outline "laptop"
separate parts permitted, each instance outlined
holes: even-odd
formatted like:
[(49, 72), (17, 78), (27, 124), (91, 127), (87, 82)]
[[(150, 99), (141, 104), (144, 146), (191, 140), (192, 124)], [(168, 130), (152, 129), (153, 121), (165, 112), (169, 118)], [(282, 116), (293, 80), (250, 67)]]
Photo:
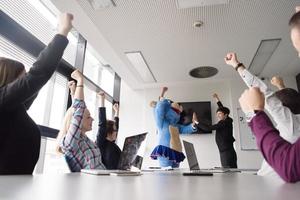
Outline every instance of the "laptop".
[(126, 176), (127, 175), (137, 175), (139, 174), (135, 171), (134, 173), (130, 170), (132, 166), (136, 167), (138, 170), (136, 171), (140, 171), (142, 165), (143, 157), (137, 154), (142, 144), (145, 140), (147, 133), (142, 133), (142, 134), (126, 137), (124, 143), (123, 149), (121, 153), (119, 162), (117, 170), (110, 170), (90, 169), (81, 169), (81, 172), (90, 174), (99, 175), (109, 175), (113, 174), (114, 175), (118, 174)]
[(142, 134), (126, 137), (121, 155), (120, 156), (119, 164), (118, 165), (118, 169), (125, 170), (130, 170), (132, 165), (133, 166), (137, 168), (140, 169), (142, 165), (142, 158), (141, 156), (137, 156), (142, 143), (145, 140), (147, 133), (142, 133)]
[(200, 167), (197, 158), (195, 150), (193, 144), (184, 140), (183, 141), (183, 142), (189, 167), (190, 171), (191, 172), (185, 172), (185, 174), (190, 174), (191, 176), (194, 172), (196, 176), (197, 175), (199, 174), (202, 175), (212, 175), (212, 173), (223, 173), (229, 170), (223, 169), (200, 169)]

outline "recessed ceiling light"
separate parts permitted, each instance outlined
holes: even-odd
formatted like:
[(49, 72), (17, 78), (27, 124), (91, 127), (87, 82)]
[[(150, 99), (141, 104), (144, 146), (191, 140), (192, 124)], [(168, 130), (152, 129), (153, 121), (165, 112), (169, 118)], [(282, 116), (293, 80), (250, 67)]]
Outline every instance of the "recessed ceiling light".
[(204, 22), (203, 24), (203, 21), (196, 21), (193, 23), (193, 27), (197, 28), (201, 28), (199, 27), (203, 26)]
[(190, 76), (191, 76), (195, 78), (208, 78), (213, 76), (217, 74), (218, 72), (218, 71), (215, 67), (205, 66), (200, 66), (202, 67), (198, 67), (193, 69), (189, 72)]

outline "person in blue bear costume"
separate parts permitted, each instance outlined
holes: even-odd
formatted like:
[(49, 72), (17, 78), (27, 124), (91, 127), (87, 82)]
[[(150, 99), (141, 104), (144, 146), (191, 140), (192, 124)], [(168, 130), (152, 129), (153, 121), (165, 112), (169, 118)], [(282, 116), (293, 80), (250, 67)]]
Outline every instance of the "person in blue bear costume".
[(180, 118), (180, 114), (183, 110), (182, 106), (177, 103), (163, 97), (168, 88), (163, 86), (161, 95), (158, 102), (151, 102), (150, 106), (154, 107), (154, 116), (158, 133), (158, 145), (154, 149), (151, 154), (151, 158), (159, 161), (160, 167), (167, 167), (178, 168), (180, 163), (185, 159), (185, 156), (182, 152), (182, 147), (180, 139), (179, 134), (189, 134), (197, 131), (194, 122), (188, 125), (184, 125), (178, 124)]

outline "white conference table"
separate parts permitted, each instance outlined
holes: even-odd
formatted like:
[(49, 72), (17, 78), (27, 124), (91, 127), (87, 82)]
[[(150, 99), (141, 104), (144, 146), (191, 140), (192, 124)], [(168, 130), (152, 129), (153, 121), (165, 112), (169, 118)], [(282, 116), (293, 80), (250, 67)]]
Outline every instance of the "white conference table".
[(178, 172), (145, 172), (140, 176), (99, 176), (79, 173), (61, 174), (27, 175), (0, 176), (0, 199), (27, 200), (58, 200), (62, 199), (79, 200), (111, 200), (115, 199), (128, 200), (175, 200), (179, 199), (196, 200), (213, 200), (217, 199), (228, 200), (277, 200), (282, 199), (287, 200), (300, 199), (300, 183), (292, 184), (288, 184), (261, 177), (247, 173), (213, 174), (215, 175), (210, 177), (192, 176), (183, 176)]

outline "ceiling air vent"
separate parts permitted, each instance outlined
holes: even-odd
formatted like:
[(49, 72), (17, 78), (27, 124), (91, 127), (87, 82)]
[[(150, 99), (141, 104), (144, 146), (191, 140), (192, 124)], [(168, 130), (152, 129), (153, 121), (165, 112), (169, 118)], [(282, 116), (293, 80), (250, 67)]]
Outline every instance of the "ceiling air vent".
[(208, 66), (200, 66), (202, 67), (198, 67), (193, 69), (189, 72), (190, 76), (194, 77), (195, 78), (208, 78), (213, 76), (217, 74), (218, 72), (218, 70), (216, 68)]
[(229, 0), (177, 0), (177, 6), (179, 9), (190, 8), (206, 6), (218, 5), (227, 4), (229, 3)]

